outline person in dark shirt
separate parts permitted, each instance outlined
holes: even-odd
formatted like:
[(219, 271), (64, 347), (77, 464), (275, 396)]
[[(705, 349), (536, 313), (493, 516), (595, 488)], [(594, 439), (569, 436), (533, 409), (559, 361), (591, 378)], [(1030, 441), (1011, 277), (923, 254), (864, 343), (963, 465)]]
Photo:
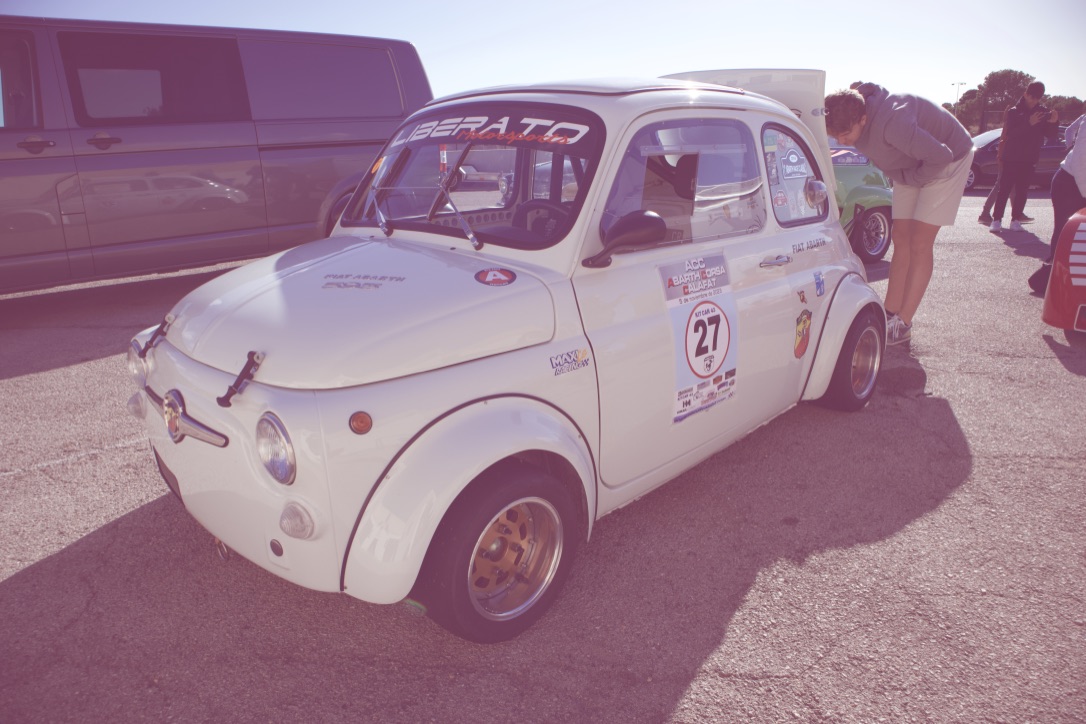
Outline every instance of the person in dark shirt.
[(1031, 82), (1016, 105), (1007, 110), (1002, 145), (1002, 170), (998, 184), (999, 190), (992, 211), (991, 231), (1002, 231), (1002, 218), (1008, 198), (1011, 197), (1011, 231), (1022, 231), (1021, 222), (1032, 220), (1024, 214), (1029, 184), (1045, 137), (1058, 139), (1058, 113), (1042, 105), (1041, 100), (1045, 93), (1045, 85), (1040, 82)]

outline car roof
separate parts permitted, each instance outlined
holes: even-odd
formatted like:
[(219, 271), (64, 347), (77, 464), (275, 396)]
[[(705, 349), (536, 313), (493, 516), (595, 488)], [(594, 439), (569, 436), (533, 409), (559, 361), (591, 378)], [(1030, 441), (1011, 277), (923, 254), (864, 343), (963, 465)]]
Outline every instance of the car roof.
[(520, 85), (507, 85), (476, 89), (452, 94), (430, 101), (434, 105), (451, 101), (482, 96), (514, 94), (563, 94), (601, 96), (624, 96), (658, 91), (695, 90), (737, 96), (754, 95), (740, 89), (731, 88), (715, 84), (662, 78), (595, 78), (597, 79), (568, 80)]

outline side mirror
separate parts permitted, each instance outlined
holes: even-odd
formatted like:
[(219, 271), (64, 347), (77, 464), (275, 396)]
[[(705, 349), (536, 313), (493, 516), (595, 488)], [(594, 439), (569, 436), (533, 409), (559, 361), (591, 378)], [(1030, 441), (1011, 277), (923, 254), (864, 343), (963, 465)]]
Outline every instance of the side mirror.
[(828, 191), (825, 183), (817, 179), (812, 176), (807, 178), (804, 189), (805, 200), (810, 207), (816, 209), (820, 207), (828, 198)]
[(603, 250), (598, 254), (583, 260), (581, 265), (591, 268), (602, 268), (610, 265), (613, 251), (621, 247), (643, 247), (652, 246), (665, 240), (667, 233), (666, 223), (660, 215), (653, 211), (641, 210), (627, 214), (620, 218), (604, 233)]

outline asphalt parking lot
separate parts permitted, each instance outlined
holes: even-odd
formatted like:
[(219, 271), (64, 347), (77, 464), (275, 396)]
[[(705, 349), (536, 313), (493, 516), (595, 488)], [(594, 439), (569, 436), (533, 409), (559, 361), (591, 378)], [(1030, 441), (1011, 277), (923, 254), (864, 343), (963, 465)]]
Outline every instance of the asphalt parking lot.
[[(123, 359), (130, 334), (156, 323), (181, 295), (216, 272), (186, 274), (0, 298), (0, 722), (178, 721), (575, 722), (906, 721), (1069, 722), (1086, 720), (1086, 338), (1046, 326), (1025, 281), (1046, 253), (1053, 215), (1043, 192), (1034, 192), (1026, 211), (1038, 219), (1025, 232), (994, 234), (975, 222), (983, 198), (980, 191), (964, 198), (957, 227), (943, 230), (938, 241), (935, 277), (914, 325), (912, 345), (888, 351), (875, 399), (864, 411), (850, 415), (803, 404), (650, 495), (600, 521), (556, 607), (532, 629), (512, 642), (486, 647), (452, 638), (409, 605), (378, 606), (296, 587), (241, 559), (219, 560), (207, 535), (166, 491), (135, 421), (124, 409), (132, 390)], [(885, 291), (886, 262), (869, 268), (878, 291)]]

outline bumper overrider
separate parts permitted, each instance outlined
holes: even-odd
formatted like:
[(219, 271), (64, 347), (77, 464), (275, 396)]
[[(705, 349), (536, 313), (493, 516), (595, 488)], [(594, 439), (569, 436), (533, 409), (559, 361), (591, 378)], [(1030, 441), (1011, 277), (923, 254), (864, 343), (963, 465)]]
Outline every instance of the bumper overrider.
[(341, 553), (337, 548), (323, 461), (323, 451), (306, 440), (296, 449), (290, 438), (287, 426), (300, 431), (321, 429), (313, 394), (246, 383), (228, 406), (216, 401), (236, 378), (191, 359), (164, 340), (142, 347), (137, 337), (129, 352), (129, 368), (139, 388), (127, 407), (141, 421), (148, 436), (158, 469), (168, 488), (182, 501), (190, 514), (216, 538), (243, 557), (292, 582), (315, 590), (339, 591)]

